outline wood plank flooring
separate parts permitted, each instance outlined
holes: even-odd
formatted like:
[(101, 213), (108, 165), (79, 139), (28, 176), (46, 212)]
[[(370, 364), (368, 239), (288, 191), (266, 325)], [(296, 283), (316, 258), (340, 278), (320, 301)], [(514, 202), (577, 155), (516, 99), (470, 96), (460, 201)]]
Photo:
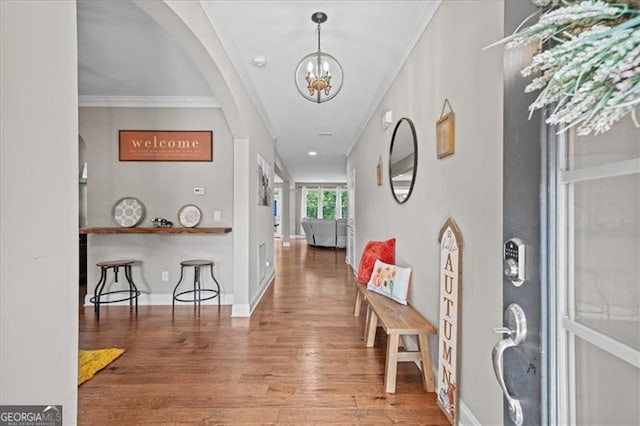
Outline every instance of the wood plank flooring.
[(398, 365), (397, 390), (395, 396), (384, 392), (384, 363), (386, 342), (384, 333), (379, 333), (375, 348), (366, 348), (363, 339), (364, 316), (353, 318), (354, 291), (349, 268), (344, 264), (345, 251), (307, 247), (305, 240), (293, 240), (290, 248), (283, 248), (276, 239), (276, 278), (251, 318), (230, 318), (230, 306), (203, 306), (197, 316), (192, 306), (179, 306), (172, 317), (171, 306), (140, 306), (137, 317), (129, 312), (129, 307), (101, 306), (101, 321), (96, 323), (92, 308), (80, 308), (80, 349), (119, 347), (127, 350), (119, 359), (79, 388), (78, 425), (99, 425), (328, 424), (395, 424), (448, 425), (447, 420), (436, 406), (434, 394), (424, 392), (418, 368), (410, 362)]

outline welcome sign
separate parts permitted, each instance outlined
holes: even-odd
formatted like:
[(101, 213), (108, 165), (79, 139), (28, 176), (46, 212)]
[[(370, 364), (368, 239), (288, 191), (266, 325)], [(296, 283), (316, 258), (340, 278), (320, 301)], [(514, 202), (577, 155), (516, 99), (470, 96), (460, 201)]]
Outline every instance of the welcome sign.
[(441, 229), (439, 234), (440, 248), (440, 264), (439, 273), (440, 277), (439, 328), (438, 380), (436, 389), (437, 403), (453, 425), (457, 424), (459, 387), (458, 378), (459, 344), (459, 336), (460, 324), (459, 319), (461, 295), (460, 291), (462, 264), (462, 236), (455, 222), (450, 217)]
[(166, 130), (160, 131), (138, 130), (119, 130), (119, 161), (213, 161), (212, 140), (212, 131), (180, 131)]

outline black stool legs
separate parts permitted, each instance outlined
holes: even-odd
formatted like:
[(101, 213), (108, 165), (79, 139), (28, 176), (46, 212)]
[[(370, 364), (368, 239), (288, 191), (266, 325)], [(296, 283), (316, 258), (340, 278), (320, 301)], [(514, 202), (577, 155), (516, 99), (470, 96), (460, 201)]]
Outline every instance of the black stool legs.
[[(135, 261), (110, 261), (106, 262), (101, 262), (97, 264), (101, 269), (101, 276), (99, 281), (96, 285), (94, 291), (94, 296), (90, 298), (90, 302), (94, 304), (94, 311), (96, 316), (96, 320), (99, 321), (100, 313), (100, 305), (103, 304), (120, 302), (128, 300), (131, 308), (135, 300), (135, 312), (137, 315), (138, 309), (138, 299), (140, 292), (137, 288), (132, 278), (131, 266)], [(124, 268), (124, 274), (129, 288), (125, 290), (118, 290), (103, 292), (107, 282), (108, 269), (112, 269), (114, 273), (114, 281), (118, 283), (118, 274), (120, 268)], [(104, 300), (106, 296), (113, 294), (124, 294), (125, 296), (115, 300)]]
[[(181, 267), (180, 278), (173, 291), (173, 296), (172, 307), (175, 307), (175, 302), (194, 302), (194, 307), (200, 305), (202, 301), (218, 298), (218, 307), (220, 307), (220, 286), (213, 273), (213, 268), (214, 262), (207, 260), (188, 260), (180, 263)], [(184, 267), (194, 267), (194, 275), (193, 288), (188, 290), (178, 291), (184, 277)], [(204, 268), (209, 267), (211, 277), (216, 287), (217, 288), (202, 288), (201, 281), (201, 269)], [(191, 298), (180, 297), (187, 295), (192, 295)]]

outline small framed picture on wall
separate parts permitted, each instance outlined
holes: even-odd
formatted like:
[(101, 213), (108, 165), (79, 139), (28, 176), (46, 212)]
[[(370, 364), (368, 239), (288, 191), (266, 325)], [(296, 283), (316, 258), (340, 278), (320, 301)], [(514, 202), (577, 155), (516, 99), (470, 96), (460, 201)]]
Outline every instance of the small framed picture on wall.
[(455, 150), (455, 120), (453, 112), (449, 112), (438, 120), (436, 124), (437, 157), (439, 159), (452, 155)]
[(257, 159), (258, 190), (258, 205), (263, 206), (267, 206), (271, 205), (271, 199), (273, 195), (272, 184), (271, 170), (270, 166), (264, 158), (258, 153)]

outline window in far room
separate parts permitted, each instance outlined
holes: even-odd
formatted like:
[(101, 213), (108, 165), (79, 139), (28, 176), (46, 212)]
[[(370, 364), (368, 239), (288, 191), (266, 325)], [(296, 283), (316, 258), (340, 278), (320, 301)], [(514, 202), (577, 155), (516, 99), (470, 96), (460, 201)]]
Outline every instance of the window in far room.
[(339, 190), (340, 196), (339, 200), (341, 205), (341, 218), (345, 219), (348, 218), (348, 193), (346, 189), (347, 188), (342, 188), (340, 189)]
[(319, 191), (316, 189), (312, 189), (310, 190), (305, 188), (305, 193), (303, 209), (303, 217), (314, 218), (318, 218)]
[(322, 218), (329, 219), (339, 219), (347, 217), (347, 191), (345, 187), (323, 188), (311, 188), (303, 187), (302, 208), (301, 217), (305, 217), (313, 219), (318, 219)]
[(348, 197), (347, 189), (343, 187), (324, 188), (322, 187), (314, 188), (302, 187), (302, 196), (301, 217), (315, 219), (346, 219), (348, 208)]
[(322, 218), (329, 219), (336, 219), (336, 192), (335, 188), (334, 190), (322, 190)]

